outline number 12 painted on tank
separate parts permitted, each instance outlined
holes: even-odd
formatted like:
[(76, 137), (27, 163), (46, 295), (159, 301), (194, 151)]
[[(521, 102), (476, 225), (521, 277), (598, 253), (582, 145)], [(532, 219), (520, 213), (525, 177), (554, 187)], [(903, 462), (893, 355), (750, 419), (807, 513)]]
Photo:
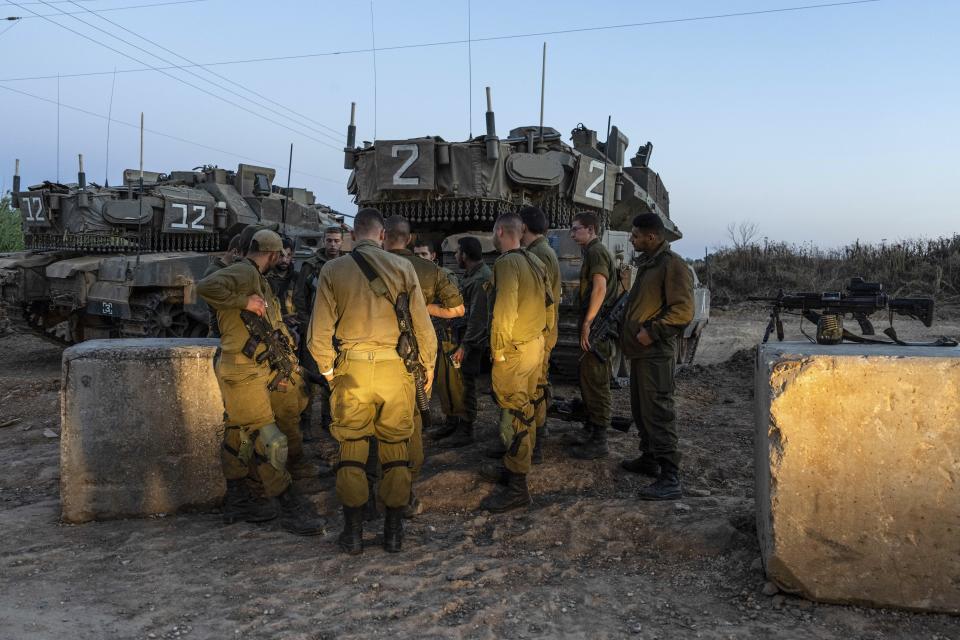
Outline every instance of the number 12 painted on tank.
[(165, 226), (172, 232), (208, 232), (208, 215), (209, 207), (204, 204), (169, 202), (165, 217)]

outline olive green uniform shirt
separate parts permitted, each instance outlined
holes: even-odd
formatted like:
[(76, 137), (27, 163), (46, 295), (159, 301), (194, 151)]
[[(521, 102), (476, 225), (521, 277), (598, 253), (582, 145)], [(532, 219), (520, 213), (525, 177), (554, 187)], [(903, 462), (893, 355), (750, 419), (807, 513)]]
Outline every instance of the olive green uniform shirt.
[(542, 236), (535, 240), (526, 248), (528, 252), (538, 257), (543, 263), (545, 267), (548, 287), (553, 303), (547, 314), (547, 332), (545, 336), (545, 349), (550, 350), (556, 345), (558, 338), (558, 331), (559, 311), (562, 293), (559, 261), (555, 252), (549, 243), (546, 237)]
[(297, 274), (292, 264), (291, 264), (285, 273), (277, 269), (273, 269), (265, 276), (272, 290), (277, 297), (280, 303), (282, 316), (285, 318), (289, 316), (299, 316), (294, 294), (297, 278)]
[(369, 281), (351, 256), (344, 255), (326, 263), (319, 274), (314, 306), (307, 336), (309, 351), (317, 363), (320, 372), (327, 372), (333, 368), (338, 351), (370, 352), (397, 348), (399, 329), (393, 302), (399, 293), (408, 292), (414, 334), (418, 343), (420, 362), (429, 371), (433, 370), (436, 358), (437, 342), (415, 270), (407, 260), (389, 253), (370, 240), (360, 240), (352, 250), (361, 253), (383, 282), (392, 300), (374, 292)]
[(465, 356), (474, 351), (482, 351), (489, 346), (489, 310), (487, 286), (491, 279), (493, 272), (487, 264), (481, 262), (465, 273), (462, 283), (462, 296), (465, 302), (465, 312), (466, 326), (460, 346), (464, 348)]
[[(221, 349), (226, 354), (239, 354), (250, 336), (240, 316), (240, 312), (245, 308), (249, 296), (255, 294), (263, 298), (266, 304), (265, 316), (274, 329), (281, 328), (288, 339), (292, 339), (282, 321), (280, 306), (267, 281), (253, 261), (246, 259), (218, 270), (201, 280), (197, 285), (197, 292), (206, 303), (216, 310), (218, 323), (221, 334)], [(259, 353), (267, 348), (262, 344), (258, 346)]]
[[(653, 254), (641, 258), (636, 278), (630, 292), (625, 313), (621, 338), (624, 357), (634, 358), (658, 355), (665, 350), (670, 351), (674, 350), (675, 336), (681, 335), (686, 326), (692, 321), (694, 313), (693, 278), (690, 269), (683, 259), (671, 250), (669, 244), (665, 240)], [(644, 327), (655, 342), (648, 346), (641, 345), (635, 335)]]
[(547, 326), (546, 289), (545, 267), (540, 259), (522, 249), (515, 249), (502, 254), (494, 264), (492, 281), (495, 294), (491, 327), (491, 350), (494, 360), (500, 360), (505, 350), (511, 346), (527, 342), (543, 335)]
[(437, 303), (442, 307), (448, 309), (465, 304), (455, 281), (448, 276), (450, 272), (440, 267), (432, 261), (421, 258), (408, 249), (399, 249), (388, 252), (394, 255), (400, 256), (411, 263), (416, 273), (419, 283), (427, 304)]
[(301, 327), (306, 325), (309, 321), (310, 311), (313, 306), (316, 287), (315, 286), (318, 275), (324, 264), (329, 261), (321, 251), (303, 262), (297, 276), (293, 296), (293, 304), (296, 308), (297, 320)]
[(614, 259), (611, 253), (597, 237), (584, 248), (579, 281), (579, 320), (581, 324), (588, 309), (593, 289), (593, 276), (597, 273), (606, 277), (606, 290), (600, 312), (614, 300), (618, 281)]

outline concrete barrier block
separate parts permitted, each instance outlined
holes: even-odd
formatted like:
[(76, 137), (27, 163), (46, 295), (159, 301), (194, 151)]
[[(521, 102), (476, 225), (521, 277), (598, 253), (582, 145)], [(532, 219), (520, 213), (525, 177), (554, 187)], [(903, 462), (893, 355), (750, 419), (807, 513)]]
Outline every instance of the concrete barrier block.
[(61, 408), (61, 491), (62, 519), (71, 522), (142, 516), (213, 505), (221, 501), (225, 487), (219, 460), (223, 428), (223, 405), (212, 362), (218, 341), (210, 339), (125, 339), (88, 341), (64, 350), (62, 365)]
[(814, 600), (960, 613), (960, 349), (859, 345), (820, 346), (808, 343), (778, 343), (759, 346), (756, 375), (756, 497), (759, 539), (766, 573), (782, 588)]

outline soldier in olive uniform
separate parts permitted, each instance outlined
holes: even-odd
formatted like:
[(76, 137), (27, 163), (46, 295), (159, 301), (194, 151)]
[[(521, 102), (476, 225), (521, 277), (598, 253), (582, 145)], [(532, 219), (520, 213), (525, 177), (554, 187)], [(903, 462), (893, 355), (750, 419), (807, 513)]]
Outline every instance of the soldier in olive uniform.
[(557, 343), (558, 335), (559, 310), (561, 298), (561, 281), (559, 261), (555, 252), (544, 235), (548, 228), (548, 221), (542, 210), (536, 207), (529, 206), (521, 209), (520, 214), (523, 224), (522, 243), (526, 250), (540, 258), (546, 269), (547, 281), (553, 304), (548, 312), (547, 329), (545, 336), (543, 361), (537, 385), (537, 394), (533, 401), (535, 408), (536, 441), (532, 456), (533, 464), (540, 464), (542, 460), (542, 444), (546, 434), (546, 424), (547, 404), (549, 400), (549, 368), (551, 352)]
[(289, 327), (298, 327), (297, 307), (294, 303), (294, 294), (296, 278), (296, 273), (293, 262), (294, 241), (288, 237), (283, 237), (283, 250), (276, 266), (268, 272), (266, 277), (274, 294), (280, 303), (282, 317)]
[(494, 226), (494, 244), (501, 253), (494, 266), (492, 282), (494, 295), (491, 329), (492, 388), (501, 412), (499, 428), (501, 439), (506, 450), (502, 467), (488, 464), (481, 467), (482, 478), (497, 482), (494, 491), (481, 502), (480, 507), (496, 513), (528, 505), (530, 501), (526, 478), (531, 466), (531, 457), (535, 437), (533, 400), (536, 395), (544, 348), (544, 335), (548, 322), (546, 270), (539, 258), (521, 248), (522, 220), (518, 214), (509, 213), (500, 216)]
[(627, 471), (657, 477), (657, 481), (640, 490), (639, 498), (651, 500), (671, 500), (681, 497), (682, 489), (679, 474), (680, 457), (674, 410), (675, 370), (677, 341), (694, 316), (693, 280), (691, 271), (682, 258), (673, 252), (664, 238), (664, 226), (659, 216), (651, 213), (634, 217), (631, 239), (634, 248), (642, 254), (634, 284), (629, 294), (621, 336), (624, 356), (630, 360), (632, 413), (640, 435), (641, 457), (621, 462), (621, 466)]
[[(464, 303), (456, 284), (432, 261), (416, 255), (408, 248), (411, 238), (410, 223), (403, 217), (394, 215), (385, 220), (385, 231), (384, 248), (392, 254), (399, 256), (411, 263), (415, 270), (427, 310), (431, 318), (440, 319), (449, 319), (461, 317), (464, 313)], [(424, 458), (422, 438), (422, 418), (418, 410), (415, 416), (415, 430), (410, 442), (410, 458), (412, 481), (416, 481), (422, 469)], [(412, 491), (410, 507), (407, 511), (408, 516), (416, 515), (420, 511), (419, 502)], [(433, 343), (439, 342), (434, 334)], [(443, 370), (437, 367), (438, 373)]]
[(308, 503), (294, 493), (287, 464), (289, 442), (278, 423), (296, 421), (302, 406), (302, 378), (295, 376), (275, 390), (268, 388), (274, 376), (268, 361), (258, 362), (257, 358), (267, 347), (259, 344), (252, 359), (241, 352), (250, 337), (239, 312), (246, 310), (266, 318), (274, 329), (280, 329), (291, 339), (280, 317), (279, 305), (263, 275), (276, 263), (282, 250), (281, 238), (272, 231), (262, 230), (253, 235), (245, 259), (217, 271), (198, 283), (197, 292), (217, 313), (221, 335), (221, 354), (217, 364), (217, 374), (222, 391), (227, 416), (222, 453), (222, 460), (227, 486), (223, 517), (229, 522), (242, 519), (253, 522), (266, 520), (277, 513), (271, 502), (260, 500), (251, 489), (251, 483), (266, 499), (278, 497), (280, 505), (281, 524), (288, 531), (302, 535), (317, 535), (322, 527)]
[[(313, 307), (318, 275), (324, 264), (340, 256), (343, 237), (343, 229), (337, 225), (325, 228), (323, 248), (303, 262), (297, 275), (293, 301), (297, 311), (297, 320), (303, 334), (310, 323), (310, 313)], [(321, 423), (324, 429), (329, 428), (330, 420), (329, 388), (324, 384), (311, 385), (311, 399), (315, 390), (320, 401)], [(312, 440), (312, 402), (304, 412), (301, 421), (301, 428), (307, 442)], [(303, 366), (315, 373), (319, 373), (304, 341), (301, 342), (300, 356)]]
[[(586, 415), (586, 439), (582, 443), (573, 445), (569, 450), (571, 456), (582, 459), (594, 459), (608, 455), (607, 430), (611, 423), (610, 360), (613, 354), (613, 342), (606, 337), (592, 345), (589, 336), (593, 321), (614, 302), (617, 291), (618, 281), (614, 258), (598, 237), (599, 221), (593, 213), (582, 212), (574, 216), (570, 235), (583, 251), (579, 287), (579, 315), (581, 355), (579, 370), (579, 382)], [(592, 350), (603, 356), (602, 361)]]
[[(205, 271), (201, 279), (205, 278), (215, 272), (232, 264), (240, 259), (240, 234), (231, 237), (226, 251), (212, 261)], [(208, 338), (220, 338), (220, 333), (216, 311), (208, 307), (209, 311), (208, 324)]]
[(460, 367), (463, 390), (462, 394), (463, 414), (451, 430), (436, 432), (439, 447), (454, 448), (466, 446), (474, 442), (474, 426), (478, 410), (478, 383), (489, 355), (489, 314), (487, 286), (492, 277), (492, 271), (483, 260), (482, 245), (476, 237), (465, 236), (458, 239), (458, 249), (456, 256), (459, 267), (465, 271), (461, 286), (461, 293), (466, 305), (466, 322), (456, 350), (451, 357)]
[[(427, 390), (431, 384), (436, 354), (436, 339), (416, 273), (410, 262), (381, 249), (384, 236), (383, 218), (376, 209), (360, 209), (354, 221), (353, 237), (357, 241), (351, 255), (342, 256), (327, 263), (319, 273), (315, 303), (308, 333), (308, 347), (322, 373), (330, 383), (332, 416), (331, 433), (340, 445), (336, 492), (343, 506), (345, 525), (338, 542), (343, 550), (352, 554), (362, 553), (363, 508), (369, 497), (365, 467), (372, 438), (377, 440), (378, 457), (383, 473), (378, 492), (386, 507), (383, 547), (390, 552), (400, 551), (402, 539), (402, 515), (411, 498), (410, 443), (414, 430), (415, 382), (397, 353), (400, 332), (394, 304), (399, 294), (407, 293), (420, 361), (427, 371)], [(377, 275), (371, 282), (361, 264)]]

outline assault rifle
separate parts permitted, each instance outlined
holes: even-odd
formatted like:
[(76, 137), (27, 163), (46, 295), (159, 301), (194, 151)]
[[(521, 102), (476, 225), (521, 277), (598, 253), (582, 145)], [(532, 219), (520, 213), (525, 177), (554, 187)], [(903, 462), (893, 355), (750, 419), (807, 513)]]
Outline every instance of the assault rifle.
[[(876, 334), (868, 315), (884, 310), (889, 312), (890, 325), (884, 332), (894, 344), (920, 346), (950, 346), (951, 339), (942, 338), (934, 343), (907, 343), (899, 339), (892, 325), (892, 317), (894, 313), (915, 318), (928, 327), (932, 326), (934, 306), (933, 298), (890, 298), (883, 290), (882, 283), (866, 282), (861, 277), (854, 277), (844, 292), (810, 292), (786, 293), (781, 289), (776, 297), (749, 296), (748, 301), (770, 302), (772, 307), (769, 321), (762, 341), (766, 343), (775, 330), (779, 341), (784, 340), (784, 333), (781, 312), (796, 312), (817, 326), (815, 343), (824, 344), (837, 344), (844, 340), (860, 343), (872, 343), (891, 344), (886, 341), (867, 338)], [(856, 335), (843, 327), (843, 320), (849, 314), (860, 326), (862, 335)]]
[(607, 359), (599, 353), (595, 345), (609, 338), (618, 338), (620, 326), (622, 322), (627, 303), (629, 292), (623, 292), (612, 305), (608, 308), (607, 312), (597, 317), (592, 325), (588, 338), (591, 346), (589, 351), (602, 362), (606, 363)]
[(414, 376), (416, 405), (420, 412), (424, 431), (431, 429), (431, 417), (428, 398), (426, 394), (426, 369), (419, 361), (419, 348), (414, 332), (409, 303), (409, 294), (405, 292), (400, 292), (397, 297), (394, 305), (400, 334), (398, 339), (397, 350), (407, 370)]
[[(322, 377), (303, 368), (299, 363), (295, 349), (281, 329), (274, 329), (266, 318), (247, 310), (240, 310), (240, 317), (250, 336), (242, 349), (243, 354), (259, 363), (268, 361), (272, 370), (277, 372), (268, 385), (268, 390), (275, 391), (288, 382), (294, 385), (293, 378), (294, 374), (299, 374), (305, 379), (315, 383), (325, 383)], [(257, 348), (262, 344), (267, 348), (256, 356)]]

